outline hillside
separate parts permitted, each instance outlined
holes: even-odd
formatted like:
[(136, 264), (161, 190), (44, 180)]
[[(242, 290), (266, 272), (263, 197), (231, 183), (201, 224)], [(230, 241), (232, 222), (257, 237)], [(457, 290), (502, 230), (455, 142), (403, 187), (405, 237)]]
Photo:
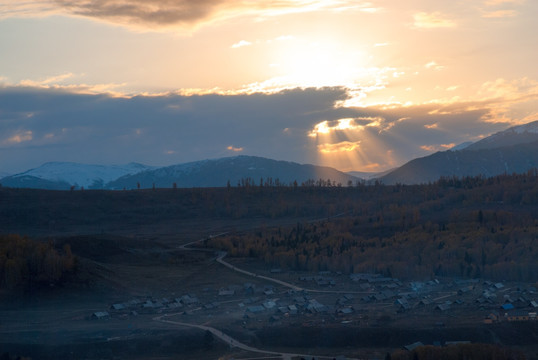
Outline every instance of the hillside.
[(67, 190), (72, 186), (75, 188), (89, 188), (98, 189), (102, 188), (109, 182), (123, 176), (155, 168), (146, 165), (135, 163), (131, 163), (123, 165), (104, 165), (82, 164), (70, 162), (51, 162), (43, 164), (39, 167), (26, 171), (22, 173), (4, 177), (0, 181), (3, 186), (18, 188), (33, 188), (55, 190)]
[(232, 157), (194, 162), (170, 166), (122, 177), (106, 185), (108, 189), (135, 189), (139, 183), (141, 188), (150, 188), (154, 185), (160, 188), (171, 188), (174, 183), (179, 187), (226, 187), (229, 181), (231, 186), (244, 185), (243, 181), (249, 179), (250, 185), (259, 185), (261, 181), (265, 185), (289, 185), (296, 181), (299, 185), (310, 180), (316, 181), (320, 179), (326, 181), (330, 179), (333, 184), (347, 185), (350, 180), (354, 184), (358, 178), (341, 172), (333, 168), (275, 160), (251, 156)]
[(503, 174), (524, 173), (531, 169), (538, 167), (538, 142), (528, 143), (492, 149), (450, 151), (438, 152), (428, 156), (412, 160), (399, 168), (377, 179), (388, 185), (400, 183), (405, 184), (413, 184), (433, 182), (442, 177), (449, 177), (482, 176), (489, 177)]
[(415, 184), (432, 182), (437, 180), (441, 177), (451, 177), (482, 176), (489, 177), (503, 174), (524, 173), (538, 166), (538, 120), (524, 125), (516, 126), (490, 136), (470, 145), (455, 148), (447, 151), (439, 152), (420, 158), (414, 159), (400, 167), (378, 178), (383, 184)]

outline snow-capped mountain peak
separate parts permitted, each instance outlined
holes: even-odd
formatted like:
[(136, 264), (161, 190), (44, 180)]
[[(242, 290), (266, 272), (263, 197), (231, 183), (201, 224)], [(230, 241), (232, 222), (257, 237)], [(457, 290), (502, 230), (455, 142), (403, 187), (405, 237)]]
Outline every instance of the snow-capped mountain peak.
[(48, 162), (39, 167), (27, 171), (19, 174), (13, 175), (13, 178), (21, 178), (26, 176), (30, 176), (49, 181), (60, 181), (68, 183), (74, 186), (90, 188), (91, 187), (99, 187), (122, 176), (135, 174), (142, 171), (153, 169), (155, 168), (137, 163), (131, 163), (123, 165), (102, 165), (82, 164), (70, 162)]
[(498, 132), (492, 135), (472, 144), (465, 148), (465, 150), (477, 150), (498, 148), (516, 145), (538, 141), (538, 121), (534, 121), (526, 124), (511, 127), (503, 131)]

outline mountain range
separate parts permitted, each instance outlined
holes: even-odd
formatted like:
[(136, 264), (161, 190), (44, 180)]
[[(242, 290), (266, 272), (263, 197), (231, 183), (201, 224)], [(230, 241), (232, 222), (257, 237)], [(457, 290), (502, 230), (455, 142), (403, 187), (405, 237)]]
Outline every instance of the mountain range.
[(442, 177), (449, 177), (482, 176), (489, 177), (502, 174), (523, 173), (538, 166), (538, 121), (510, 128), (492, 135), (474, 143), (449, 150), (435, 153), (425, 157), (414, 159), (385, 175), (378, 177), (377, 180), (387, 185), (399, 183), (404, 184), (415, 184), (435, 181)]
[(102, 189), (110, 189), (114, 190), (157, 187), (161, 188), (165, 187), (169, 188), (175, 185), (179, 187), (223, 187), (228, 185), (235, 186), (248, 178), (251, 184), (259, 185), (261, 181), (288, 185), (296, 181), (300, 184), (309, 180), (330, 180), (334, 184), (346, 184), (350, 181), (354, 183), (360, 179), (332, 168), (284, 161), (280, 161), (252, 156), (237, 156), (210, 160), (199, 161), (163, 167), (153, 167), (135, 163), (124, 165), (89, 165), (65, 162), (51, 162), (25, 172), (0, 179), (1, 186), (20, 188), (36, 188), (54, 190), (66, 190), (71, 188)]
[(346, 185), (350, 182), (365, 181), (369, 182), (378, 181), (385, 184), (414, 184), (431, 182), (443, 177), (458, 177), (482, 175), (487, 177), (502, 174), (522, 173), (538, 167), (538, 120), (524, 125), (516, 126), (492, 135), (474, 143), (463, 143), (451, 149), (412, 160), (398, 168), (380, 173), (371, 173), (357, 172), (344, 173), (332, 168), (284, 161), (280, 161), (252, 156), (241, 156), (199, 161), (163, 167), (149, 166), (137, 163), (131, 163), (124, 165), (91, 165), (68, 162), (50, 162), (21, 173), (0, 178), (0, 184), (7, 187), (63, 190), (80, 188), (95, 189), (125, 189), (161, 187), (212, 187), (235, 186), (248, 178), (251, 183), (257, 185), (261, 182), (292, 184), (295, 180), (299, 184), (312, 180), (330, 180), (334, 184)]

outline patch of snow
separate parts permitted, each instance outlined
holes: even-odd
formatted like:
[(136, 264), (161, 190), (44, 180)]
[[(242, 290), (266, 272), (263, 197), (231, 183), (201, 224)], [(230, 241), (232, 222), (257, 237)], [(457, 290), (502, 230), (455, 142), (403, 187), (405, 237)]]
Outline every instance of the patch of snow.
[(37, 168), (15, 175), (13, 177), (33, 176), (41, 179), (53, 181), (63, 181), (75, 186), (84, 187), (91, 187), (99, 184), (103, 185), (122, 176), (136, 174), (136, 173), (155, 168), (137, 163), (131, 163), (123, 165), (98, 165), (82, 164), (70, 162), (48, 162)]
[(464, 142), (449, 149), (449, 150), (454, 151), (462, 150), (464, 149), (473, 143), (474, 142), (469, 141), (468, 142)]
[(513, 127), (508, 130), (511, 130), (516, 133), (520, 134), (527, 133), (533, 133), (538, 134), (538, 121), (534, 121), (534, 122), (529, 123)]

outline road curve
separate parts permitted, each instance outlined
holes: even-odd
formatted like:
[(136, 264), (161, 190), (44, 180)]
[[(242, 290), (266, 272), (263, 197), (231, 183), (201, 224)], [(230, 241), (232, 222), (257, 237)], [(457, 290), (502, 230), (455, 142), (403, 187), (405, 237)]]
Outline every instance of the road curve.
[(154, 318), (152, 320), (180, 326), (189, 327), (211, 332), (215, 336), (230, 346), (238, 348), (247, 351), (265, 354), (274, 355), (283, 359), (288, 360), (299, 357), (321, 359), (332, 359), (332, 357), (314, 355), (298, 354), (279, 352), (261, 349), (249, 346), (235, 339), (221, 331), (210, 326), (193, 324), (170, 320), (162, 319), (171, 316), (178, 315), (179, 313), (174, 314), (165, 314)]

